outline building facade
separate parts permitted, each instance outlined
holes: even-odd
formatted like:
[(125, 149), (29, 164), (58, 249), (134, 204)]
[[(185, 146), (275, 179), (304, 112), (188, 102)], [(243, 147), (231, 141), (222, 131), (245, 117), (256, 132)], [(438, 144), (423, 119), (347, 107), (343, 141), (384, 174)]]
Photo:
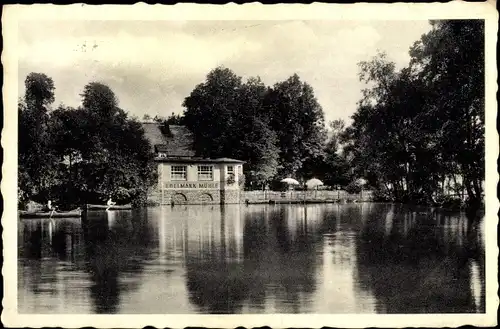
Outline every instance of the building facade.
[(158, 182), (150, 196), (151, 200), (161, 204), (220, 204), (239, 203), (243, 173), (243, 161), (227, 158), (211, 159), (196, 157), (192, 148), (192, 133), (184, 126), (171, 125), (164, 129), (157, 123), (144, 123), (143, 126), (147, 137), (152, 145), (158, 170)]

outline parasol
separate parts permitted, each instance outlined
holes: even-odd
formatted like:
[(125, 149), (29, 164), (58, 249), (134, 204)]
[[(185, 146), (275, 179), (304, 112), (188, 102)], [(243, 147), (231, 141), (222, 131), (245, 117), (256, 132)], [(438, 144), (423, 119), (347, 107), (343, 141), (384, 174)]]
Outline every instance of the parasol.
[(299, 185), (300, 183), (296, 180), (292, 178), (284, 178), (286, 179), (282, 179), (281, 182), (291, 185)]
[(322, 181), (318, 179), (314, 178), (312, 178), (306, 182), (306, 185), (308, 189), (310, 188), (314, 188), (318, 186), (324, 185)]

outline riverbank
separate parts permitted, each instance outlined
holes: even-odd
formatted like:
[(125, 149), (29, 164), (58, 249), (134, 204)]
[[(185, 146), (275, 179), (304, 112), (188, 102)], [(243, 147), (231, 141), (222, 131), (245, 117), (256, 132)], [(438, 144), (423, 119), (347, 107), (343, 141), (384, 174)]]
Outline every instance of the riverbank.
[(338, 190), (334, 191), (328, 190), (320, 190), (296, 191), (295, 190), (282, 192), (276, 191), (242, 191), (240, 194), (240, 202), (248, 204), (271, 203), (336, 203), (341, 202), (345, 203), (354, 202), (362, 202), (373, 201), (373, 191), (368, 190), (355, 194), (346, 192), (345, 190)]
[[(349, 193), (343, 190), (333, 191), (324, 190), (300, 191), (292, 191), (283, 192), (275, 191), (240, 191), (239, 197), (236, 202), (237, 203), (249, 205), (254, 204), (324, 204), (328, 203), (337, 204), (360, 203), (374, 202), (381, 203), (394, 203), (410, 205), (431, 207), (449, 211), (468, 211), (463, 202), (444, 202), (440, 204), (423, 204), (416, 202), (405, 202), (389, 200), (381, 200), (377, 198), (375, 193), (369, 190), (363, 191), (357, 194)], [(30, 211), (39, 211), (44, 205), (31, 201), (21, 210)], [(161, 206), (157, 198), (150, 197), (145, 206), (150, 207)]]
[(354, 200), (344, 200), (340, 199), (334, 200), (329, 200), (307, 199), (303, 200), (301, 199), (277, 199), (273, 200), (245, 200), (244, 203), (248, 205), (253, 204), (315, 204), (338, 203), (342, 204), (349, 203), (355, 203), (370, 202), (372, 201), (360, 200), (362, 201)]

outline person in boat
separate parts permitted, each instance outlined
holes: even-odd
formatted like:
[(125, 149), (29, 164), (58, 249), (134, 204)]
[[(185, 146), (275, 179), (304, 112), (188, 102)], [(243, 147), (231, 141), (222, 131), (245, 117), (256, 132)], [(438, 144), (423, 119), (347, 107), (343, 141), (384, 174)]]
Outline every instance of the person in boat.
[(50, 212), (55, 212), (57, 209), (57, 207), (53, 204), (51, 200), (48, 200), (47, 203), (45, 211)]
[(109, 210), (109, 208), (110, 208), (115, 205), (116, 205), (116, 202), (113, 201), (111, 197), (110, 196), (107, 202), (107, 209), (105, 210)]

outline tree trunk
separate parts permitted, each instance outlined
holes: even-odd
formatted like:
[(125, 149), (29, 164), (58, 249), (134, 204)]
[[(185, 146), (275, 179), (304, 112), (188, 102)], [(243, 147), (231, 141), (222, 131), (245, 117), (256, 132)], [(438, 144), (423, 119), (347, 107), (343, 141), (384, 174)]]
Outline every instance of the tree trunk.
[(480, 200), (482, 195), (482, 191), (481, 184), (478, 180), (479, 179), (473, 179), (472, 182), (473, 182), (473, 186), (476, 199)]

